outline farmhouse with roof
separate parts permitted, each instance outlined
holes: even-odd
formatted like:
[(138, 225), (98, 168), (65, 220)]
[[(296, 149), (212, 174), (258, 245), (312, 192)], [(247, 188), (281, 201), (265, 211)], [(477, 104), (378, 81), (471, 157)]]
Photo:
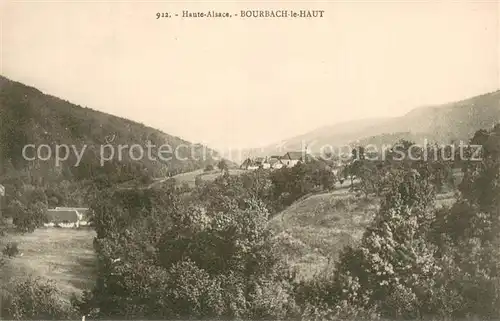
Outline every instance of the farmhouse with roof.
[(57, 207), (54, 209), (48, 209), (46, 213), (47, 223), (44, 224), (44, 226), (49, 227), (59, 226), (60, 227), (67, 227), (67, 228), (83, 226), (88, 225), (89, 217), (89, 208)]
[(250, 170), (254, 170), (259, 168), (258, 167), (255, 163), (251, 158), (247, 158), (240, 166), (240, 169)]
[(283, 164), (281, 160), (281, 156), (271, 156), (268, 160), (269, 163), (271, 168), (275, 169), (279, 169), (283, 167)]
[(242, 169), (251, 170), (255, 170), (260, 168), (267, 169), (271, 168), (271, 164), (269, 162), (267, 157), (257, 157), (253, 159), (249, 158), (248, 158), (244, 161), (240, 167)]
[(298, 163), (302, 163), (306, 162), (310, 159), (310, 155), (305, 152), (295, 151), (291, 152), (287, 152), (282, 158), (281, 156), (281, 161), (285, 167), (292, 167), (298, 164)]
[(240, 166), (241, 169), (250, 170), (255, 170), (259, 168), (268, 169), (278, 169), (284, 167), (292, 167), (299, 163), (302, 163), (310, 161), (312, 157), (309, 153), (303, 152), (291, 151), (293, 152), (288, 152), (283, 156), (259, 157), (253, 158), (247, 158)]
[(255, 159), (255, 163), (259, 168), (268, 169), (270, 168), (270, 163), (268, 161), (267, 157), (258, 157), (256, 158)]

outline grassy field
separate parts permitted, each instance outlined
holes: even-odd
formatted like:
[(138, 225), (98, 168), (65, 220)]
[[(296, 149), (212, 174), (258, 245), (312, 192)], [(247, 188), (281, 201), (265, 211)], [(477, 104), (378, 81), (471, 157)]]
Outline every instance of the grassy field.
[(41, 228), (32, 233), (23, 234), (11, 234), (7, 235), (7, 241), (17, 242), (20, 251), (19, 255), (11, 259), (2, 272), (2, 282), (6, 283), (15, 278), (21, 278), (29, 275), (40, 276), (53, 281), (61, 292), (61, 300), (68, 301), (72, 293), (78, 293), (93, 286), (95, 271), (95, 253), (93, 249), (93, 239), (96, 233), (90, 229)]
[(184, 173), (179, 174), (175, 176), (174, 177), (176, 181), (177, 185), (181, 186), (185, 183), (187, 183), (190, 187), (194, 187), (195, 185), (195, 181), (196, 177), (203, 174), (205, 172), (201, 169), (195, 171)]
[[(207, 172), (201, 169), (195, 171), (179, 174), (174, 177), (178, 186), (181, 186), (186, 183), (191, 187), (195, 187), (195, 180), (198, 175), (202, 180), (207, 181), (212, 181), (221, 175), (221, 170), (214, 170)], [(238, 175), (247, 171), (238, 169), (230, 169), (229, 172), (230, 175)]]
[[(318, 194), (300, 200), (273, 218), (271, 222), (271, 228), (278, 232), (278, 237), (282, 252), (290, 263), (297, 268), (299, 278), (310, 278), (336, 260), (343, 247), (356, 244), (361, 238), (365, 229), (379, 209), (380, 201), (376, 198), (370, 198), (358, 197), (347, 188), (342, 188), (330, 193)], [(453, 204), (455, 199), (453, 191), (437, 195), (436, 207)]]
[[(202, 180), (207, 181), (212, 181), (214, 180), (221, 175), (221, 172), (217, 170), (214, 171), (201, 174), (200, 176)], [(241, 169), (229, 169), (229, 174), (232, 175), (239, 175), (248, 171)]]
[(310, 278), (327, 264), (334, 261), (343, 247), (349, 244), (354, 244), (359, 241), (367, 224), (371, 221), (378, 208), (378, 200), (374, 199), (363, 200), (348, 192), (348, 189), (344, 188), (331, 193), (317, 194), (297, 202), (273, 218), (270, 226), (279, 233), (278, 237), (284, 253), (288, 261), (298, 269), (300, 278)]

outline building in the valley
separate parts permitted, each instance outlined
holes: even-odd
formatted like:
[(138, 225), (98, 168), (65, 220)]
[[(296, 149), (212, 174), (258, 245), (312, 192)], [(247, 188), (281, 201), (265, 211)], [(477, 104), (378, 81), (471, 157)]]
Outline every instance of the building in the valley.
[(287, 152), (284, 156), (281, 157), (281, 161), (285, 167), (292, 167), (298, 164), (299, 163), (304, 163), (308, 161), (311, 157), (308, 153), (299, 151), (295, 151), (291, 152)]
[(88, 208), (57, 207), (54, 209), (48, 209), (46, 213), (47, 221), (44, 225), (47, 227), (52, 227), (56, 226), (63, 227), (76, 227), (88, 225), (90, 217), (89, 216), (90, 212)]
[(254, 170), (259, 168), (255, 163), (255, 161), (250, 158), (246, 158), (243, 163), (240, 165), (240, 169), (249, 170)]
[(244, 161), (240, 167), (241, 169), (250, 170), (255, 170), (260, 168), (264, 169), (268, 169), (272, 167), (271, 166), (267, 158), (268, 157), (258, 157), (254, 158), (248, 158)]
[(283, 167), (283, 163), (281, 161), (281, 156), (270, 156), (268, 160), (269, 163), (271, 168), (274, 169), (279, 169)]
[(256, 157), (254, 161), (258, 168), (269, 169), (271, 167), (267, 157)]
[(279, 169), (283, 167), (292, 167), (301, 162), (307, 162), (312, 159), (312, 155), (305, 152), (288, 152), (283, 156), (277, 156), (263, 157), (247, 158), (240, 166), (241, 169), (249, 170), (264, 169)]
[(54, 209), (59, 210), (76, 210), (78, 214), (79, 220), (79, 224), (82, 225), (87, 225), (90, 220), (90, 215), (91, 213), (89, 208), (71, 207), (57, 207)]

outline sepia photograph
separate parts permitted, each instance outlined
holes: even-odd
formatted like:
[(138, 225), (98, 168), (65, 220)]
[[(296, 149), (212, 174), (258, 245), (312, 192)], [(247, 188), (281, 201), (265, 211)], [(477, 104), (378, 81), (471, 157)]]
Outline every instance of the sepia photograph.
[(191, 0), (0, 0), (0, 320), (292, 320), (297, 321), (500, 320), (500, 0), (392, 0), (267, 1)]

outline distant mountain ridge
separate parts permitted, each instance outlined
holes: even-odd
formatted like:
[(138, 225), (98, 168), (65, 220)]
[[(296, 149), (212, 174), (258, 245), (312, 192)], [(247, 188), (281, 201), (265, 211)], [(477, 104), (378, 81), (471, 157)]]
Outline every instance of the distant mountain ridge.
[(426, 138), (429, 142), (448, 143), (461, 140), (466, 142), (478, 129), (491, 127), (500, 121), (500, 90), (455, 102), (440, 105), (419, 107), (414, 109), (402, 116), (391, 118), (379, 118), (350, 121), (323, 127), (298, 136), (293, 137), (265, 147), (246, 150), (240, 153), (245, 156), (281, 155), (288, 151), (301, 150), (307, 146), (311, 152), (318, 153), (321, 147), (327, 145), (338, 147), (345, 145), (368, 144), (392, 144), (403, 138), (420, 141)]

